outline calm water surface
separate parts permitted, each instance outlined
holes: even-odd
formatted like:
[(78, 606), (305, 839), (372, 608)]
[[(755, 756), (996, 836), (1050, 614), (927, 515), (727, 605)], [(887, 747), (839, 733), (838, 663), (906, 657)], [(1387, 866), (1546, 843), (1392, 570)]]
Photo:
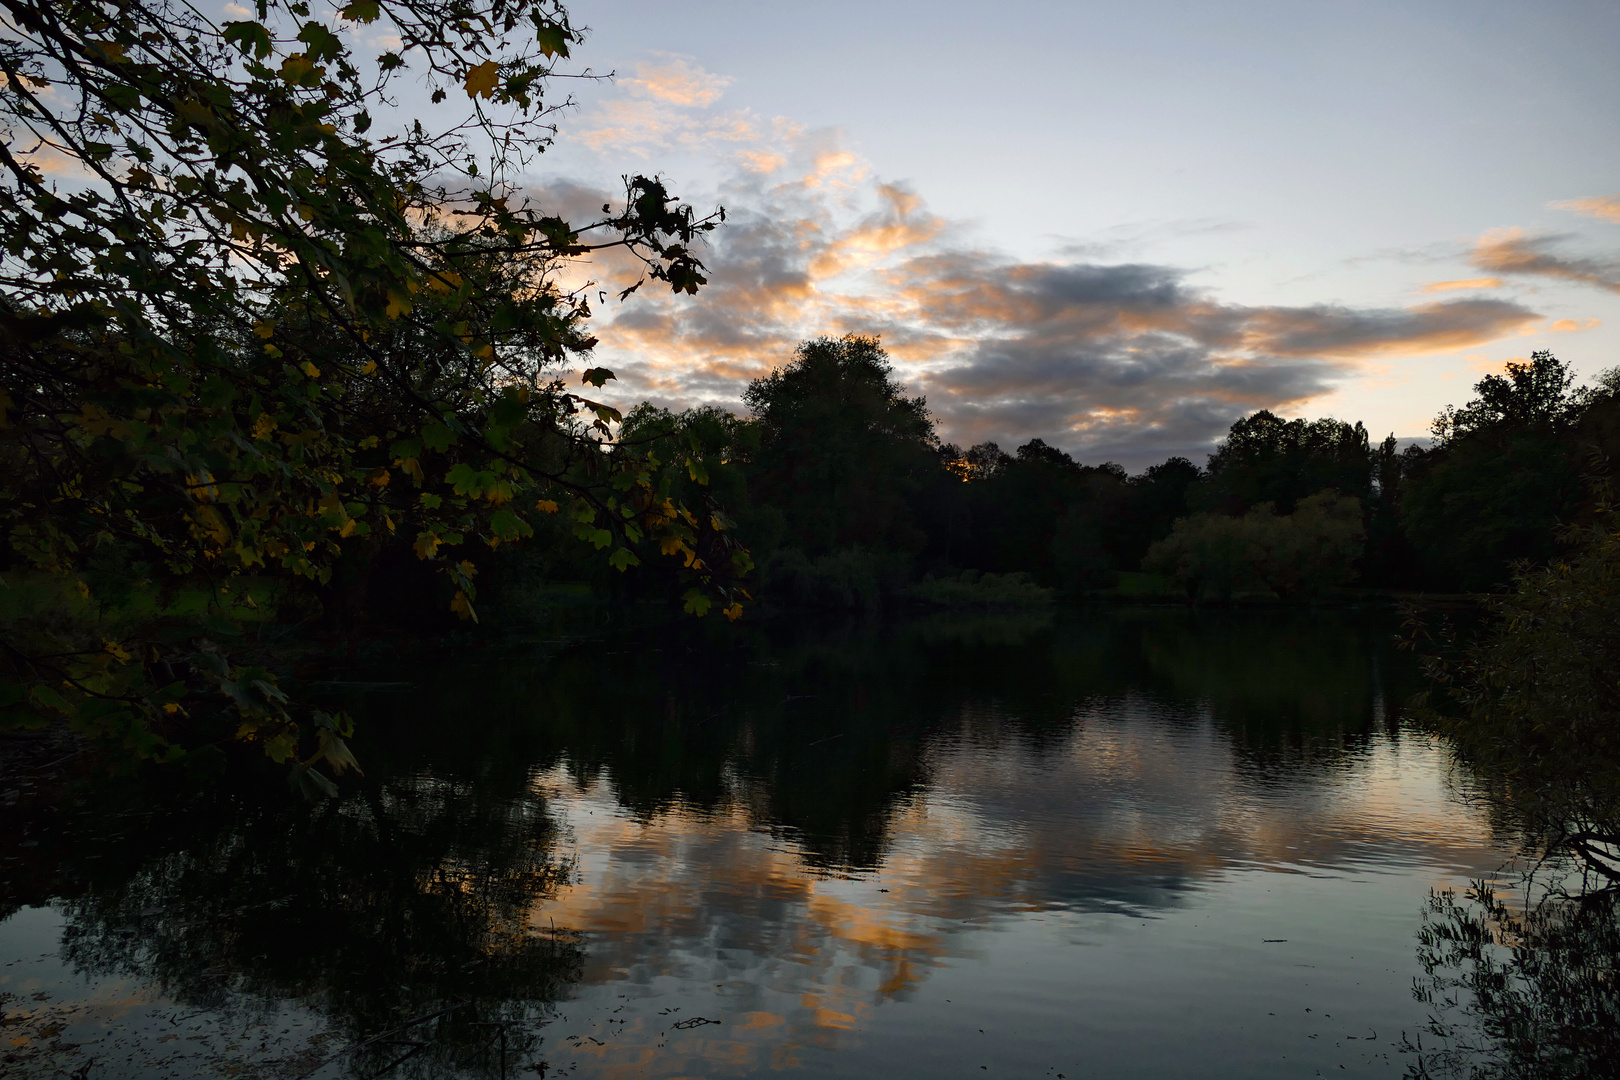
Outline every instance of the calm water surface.
[[(1428, 1014), (1413, 998), (1415, 936), (1429, 890), (1499, 873), (1508, 859), (1442, 744), (1400, 726), (1397, 706), (1415, 687), (1384, 616), (1129, 610), (694, 631), (691, 624), (610, 627), (314, 687), (361, 716), (367, 779), (323, 807), (287, 807), (284, 787), (100, 793), (29, 824), (30, 838), (4, 848), (12, 914), (0, 924), (0, 985), (17, 1076), (63, 1075), (93, 1057), (91, 1076), (371, 1076), (411, 1053), (389, 1076), (500, 1075), (496, 1022), (506, 1023), (508, 1076), (1171, 1077), (1401, 1076), (1403, 1033), (1415, 1037)], [(361, 1040), (458, 1002), (461, 1007), (354, 1054)]]

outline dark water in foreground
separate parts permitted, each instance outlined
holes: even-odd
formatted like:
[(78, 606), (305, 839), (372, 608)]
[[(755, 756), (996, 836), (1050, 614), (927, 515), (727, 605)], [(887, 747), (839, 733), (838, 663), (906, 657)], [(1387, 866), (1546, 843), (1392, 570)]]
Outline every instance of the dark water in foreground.
[[(1400, 1076), (1402, 1033), (1416, 1036), (1428, 1013), (1412, 996), (1417, 931), (1429, 890), (1497, 872), (1507, 860), (1441, 743), (1402, 728), (1396, 706), (1415, 688), (1408, 662), (1389, 647), (1391, 619), (1350, 613), (1197, 614), (1159, 609), (703, 631), (686, 624), (617, 628), (317, 688), (361, 717), (366, 778), (321, 807), (288, 807), (284, 787), (101, 793), (0, 846), (11, 914), (0, 925), (4, 1075), (63, 1076), (93, 1057), (90, 1077), (377, 1075), (408, 1053), (391, 1076), (499, 1076), (499, 1024), (506, 1024), (507, 1076), (1147, 1077)], [(354, 1054), (356, 1044), (421, 1015), (460, 1005)]]

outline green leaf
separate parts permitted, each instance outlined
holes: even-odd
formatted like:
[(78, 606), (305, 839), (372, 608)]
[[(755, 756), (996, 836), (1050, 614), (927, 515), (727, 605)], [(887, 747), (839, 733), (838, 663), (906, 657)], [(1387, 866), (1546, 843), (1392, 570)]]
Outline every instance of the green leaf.
[(362, 23), (369, 23), (375, 21), (380, 17), (380, 13), (378, 0), (353, 0), (341, 10), (342, 17), (347, 20)]
[(541, 51), (548, 57), (569, 57), (567, 33), (560, 27), (551, 23), (544, 23), (536, 27), (536, 40)]
[(245, 56), (250, 50), (259, 60), (269, 56), (273, 50), (273, 44), (268, 29), (257, 22), (245, 21), (226, 22), (223, 27), (223, 37), (226, 43), (236, 45)]
[(41, 684), (31, 688), (29, 697), (35, 704), (56, 710), (65, 714), (71, 712), (70, 707), (57, 691), (47, 686)]
[(0, 729), (41, 730), (52, 724), (50, 718), (33, 712), (19, 710), (0, 715)]
[(425, 427), (420, 435), (423, 443), (428, 449), (443, 451), (449, 448), (456, 440), (455, 432), (445, 423), (436, 422)]
[(683, 595), (683, 608), (687, 613), (698, 617), (702, 617), (707, 614), (712, 605), (711, 599), (700, 590), (695, 588), (686, 591)]
[(510, 542), (525, 537), (531, 537), (535, 534), (533, 527), (519, 515), (507, 507), (502, 507), (491, 514), (490, 525), (491, 532), (504, 541)]
[(477, 496), (482, 490), (479, 473), (470, 465), (465, 462), (458, 462), (446, 473), (446, 481), (451, 484), (456, 495), (465, 496)]
[(616, 379), (615, 374), (608, 368), (599, 367), (586, 370), (582, 376), (582, 383), (592, 385), (599, 388), (604, 385), (607, 380)]
[(641, 561), (632, 551), (620, 547), (611, 554), (608, 561), (610, 565), (621, 572), (632, 566), (639, 565)]

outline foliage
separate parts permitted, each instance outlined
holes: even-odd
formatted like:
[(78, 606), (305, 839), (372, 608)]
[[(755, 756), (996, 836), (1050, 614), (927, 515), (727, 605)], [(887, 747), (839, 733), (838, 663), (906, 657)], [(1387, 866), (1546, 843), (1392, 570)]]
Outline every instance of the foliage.
[(1312, 596), (1352, 580), (1364, 540), (1360, 500), (1329, 490), (1301, 499), (1292, 514), (1277, 515), (1270, 503), (1261, 503), (1240, 518), (1207, 513), (1177, 520), (1170, 536), (1153, 545), (1143, 563), (1143, 570), (1172, 576), (1182, 583), (1190, 598), (1227, 599), (1238, 593), (1270, 589), (1281, 597)]
[(1511, 563), (1522, 558), (1544, 562), (1557, 552), (1557, 525), (1574, 517), (1584, 496), (1580, 476), (1588, 453), (1570, 438), (1594, 397), (1587, 390), (1572, 391), (1573, 374), (1549, 352), (1535, 352), (1529, 364), (1509, 364), (1505, 375), (1486, 375), (1475, 387), (1476, 397), (1460, 409), (1449, 408), (1434, 422), (1435, 449), (1407, 463), (1401, 505), (1404, 529), (1423, 560), (1426, 577), (1445, 586), (1479, 590), (1506, 585)]
[(1437, 445), (1443, 447), (1461, 440), (1483, 435), (1508, 433), (1529, 429), (1557, 430), (1565, 426), (1590, 398), (1589, 392), (1573, 390), (1575, 378), (1572, 372), (1548, 350), (1533, 352), (1529, 363), (1508, 362), (1503, 375), (1486, 374), (1474, 387), (1477, 397), (1459, 409), (1449, 405), (1434, 422), (1431, 429)]
[(798, 606), (836, 610), (877, 611), (901, 595), (912, 575), (911, 559), (904, 552), (874, 551), (858, 547), (845, 548), (815, 556), (807, 555), (802, 549), (789, 547), (777, 550), (766, 563), (762, 572), (762, 583), (772, 598)]
[[(198, 584), (226, 599), (239, 596), (244, 575), (329, 586), (340, 567), (397, 544), (444, 574), (455, 613), (475, 619), (477, 554), (531, 536), (535, 514), (558, 514), (621, 570), (651, 554), (679, 560), (689, 611), (740, 610), (733, 582), (748, 560), (706, 505), (695, 514), (671, 497), (681, 471), (699, 478), (693, 462), (656, 460), (606, 440), (617, 411), (564, 389), (555, 374), (567, 357), (589, 355), (587, 299), (556, 284), (566, 261), (608, 245), (640, 256), (649, 278), (692, 293), (705, 281), (691, 245), (717, 222), (676, 203), (657, 179), (629, 178), (622, 205), (573, 225), (524, 200), (513, 177), (551, 138), (544, 87), (581, 36), (555, 0), (368, 0), (316, 11), (304, 0), (259, 0), (255, 17), (219, 25), (187, 5), (15, 0), (1, 45), (0, 320), (0, 566), (46, 570), (85, 589), (99, 562), (162, 593)], [(320, 787), (313, 765), (348, 766), (347, 723), (289, 702), (263, 654), (230, 650), (224, 629), (195, 623), (131, 627), (116, 640), (12, 625), (4, 638), (7, 723), (60, 716), (129, 757), (175, 760), (201, 741), (252, 740)], [(465, 105), (374, 135), (405, 73), (423, 78), (435, 102)], [(369, 62), (354, 51), (365, 25), (402, 43)], [(593, 367), (584, 381), (599, 387), (612, 373)]]
[(1107, 586), (1119, 558), (1117, 541), (1127, 535), (1122, 525), (1134, 520), (1131, 491), (1123, 468), (1113, 463), (1087, 467), (1037, 437), (1007, 456), (995, 443), (980, 444), (965, 452), (945, 446), (946, 466), (964, 481), (942, 492), (946, 507), (944, 526), (949, 554), (957, 562), (996, 573), (1029, 572), (1045, 584), (1073, 592)]
[(1208, 485), (1199, 493), (1202, 507), (1235, 515), (1263, 502), (1273, 503), (1281, 512), (1290, 513), (1298, 500), (1329, 487), (1364, 501), (1372, 492), (1371, 460), (1367, 430), (1359, 422), (1354, 425), (1331, 418), (1285, 421), (1264, 409), (1236, 422), (1208, 460)]
[(916, 521), (912, 503), (938, 466), (938, 441), (923, 397), (906, 397), (877, 339), (850, 335), (841, 339), (822, 338), (802, 343), (791, 363), (749, 384), (742, 397), (759, 425), (759, 442), (750, 465), (750, 484), (759, 500), (779, 507), (793, 543), (813, 557), (853, 546), (915, 551), (926, 541)]
[(1596, 872), (1620, 883), (1620, 863), (1613, 846), (1620, 841), (1620, 628), (1620, 521), (1613, 510), (1604, 510), (1597, 524), (1572, 531), (1573, 551), (1543, 567), (1523, 566), (1515, 573), (1512, 592), (1488, 601), (1489, 624), (1471, 643), (1459, 645), (1455, 632), (1444, 627), (1434, 636), (1414, 614), (1408, 643), (1422, 654), (1433, 689), (1414, 701), (1414, 710), (1446, 731), (1495, 788), (1494, 804), (1518, 827), (1551, 849), (1571, 851)]

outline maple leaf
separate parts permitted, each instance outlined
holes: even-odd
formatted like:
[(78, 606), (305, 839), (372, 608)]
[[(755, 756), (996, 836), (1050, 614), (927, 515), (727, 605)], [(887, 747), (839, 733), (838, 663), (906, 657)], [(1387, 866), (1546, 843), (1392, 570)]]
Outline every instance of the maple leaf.
[(464, 87), (470, 98), (480, 96), (491, 98), (498, 83), (498, 65), (496, 61), (489, 60), (470, 68), (464, 82)]

